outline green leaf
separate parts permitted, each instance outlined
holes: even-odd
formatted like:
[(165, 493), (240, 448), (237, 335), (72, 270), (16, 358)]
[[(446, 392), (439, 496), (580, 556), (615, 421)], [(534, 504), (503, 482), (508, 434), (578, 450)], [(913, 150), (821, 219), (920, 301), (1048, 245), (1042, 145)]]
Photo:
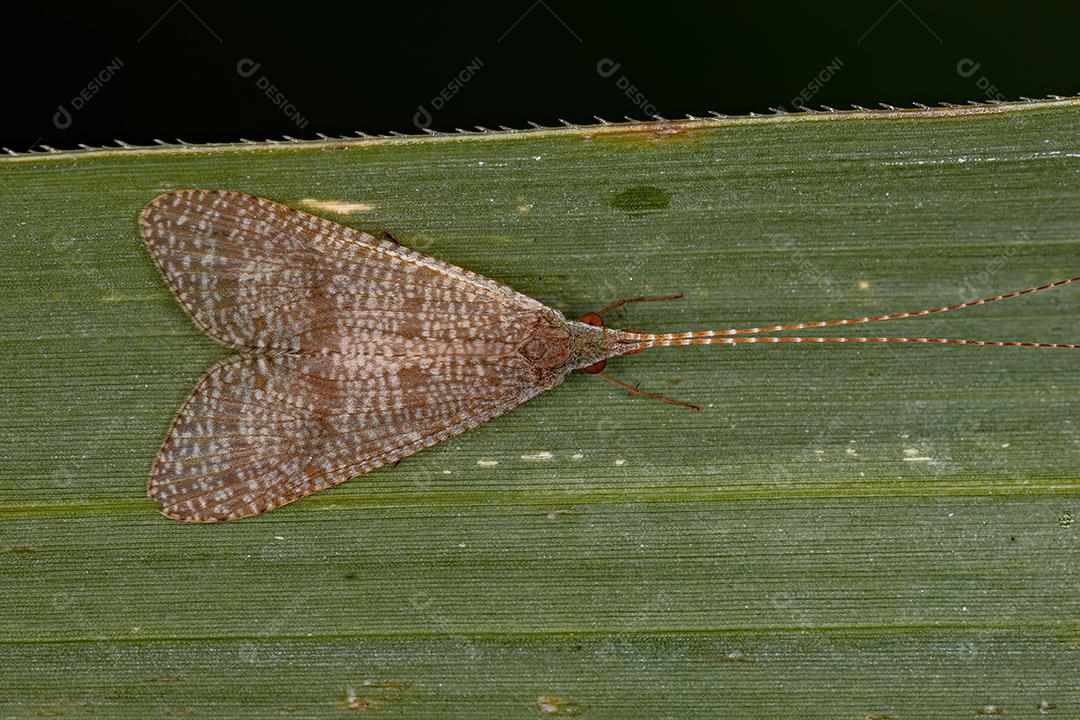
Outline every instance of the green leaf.
[[(612, 361), (608, 372), (627, 382), (704, 407), (698, 414), (646, 399), (582, 374), (508, 415), (403, 462), (248, 521), (195, 527), (164, 519), (144, 494), (148, 470), (175, 411), (205, 371), (226, 353), (184, 316), (141, 244), (135, 221), (142, 206), (160, 192), (189, 187), (229, 188), (275, 199), (369, 231), (389, 229), (401, 243), (499, 280), (575, 317), (622, 297), (683, 292), (684, 301), (631, 305), (613, 313), (612, 324), (644, 330), (686, 330), (863, 316), (953, 303), (1080, 275), (1080, 100), (984, 107), (722, 119), (455, 136), (66, 152), (0, 159), (0, 235), (5, 257), (0, 285), (0, 584), (0, 715), (7, 717), (571, 717), (942, 718), (1080, 713), (1079, 362), (1072, 351), (940, 346), (775, 346), (671, 348)], [(888, 323), (888, 334), (1073, 342), (1080, 340), (1080, 299), (1074, 286), (990, 306)]]

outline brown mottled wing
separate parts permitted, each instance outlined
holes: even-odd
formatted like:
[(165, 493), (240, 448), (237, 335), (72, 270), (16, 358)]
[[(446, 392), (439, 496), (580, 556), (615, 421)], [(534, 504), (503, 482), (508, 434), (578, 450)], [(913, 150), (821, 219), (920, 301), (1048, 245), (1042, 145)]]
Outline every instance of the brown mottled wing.
[(471, 343), (483, 351), (485, 341), (500, 343), (538, 313), (551, 313), (543, 304), (493, 280), (361, 232), (259, 197), (224, 191), (187, 190), (160, 196), (148, 204), (141, 216), (142, 235), (165, 278), (187, 312), (208, 333), (232, 347), (307, 352), (338, 351), (387, 352), (409, 348), (416, 352), (447, 350), (452, 343), (454, 352)]
[(202, 380), (175, 420), (151, 473), (149, 492), (168, 516), (192, 522), (228, 520), (264, 512), (404, 457), (500, 415), (559, 382), (561, 375), (541, 379), (516, 349), (528, 337), (537, 320), (554, 311), (498, 283), (359, 232), (259, 198), (227, 192), (185, 191), (156, 198), (143, 212), (143, 236), (174, 292), (199, 325), (223, 342), (255, 351), (223, 362)]
[(230, 359), (209, 372), (180, 412), (152, 470), (149, 491), (167, 516), (191, 522), (208, 522), (241, 518), (269, 510), (407, 456), (508, 411), (551, 386), (535, 384), (524, 358), (451, 358), (435, 361), (424, 358), (367, 358), (363, 366), (352, 365), (345, 356), (280, 355), (268, 357), (249, 355)]

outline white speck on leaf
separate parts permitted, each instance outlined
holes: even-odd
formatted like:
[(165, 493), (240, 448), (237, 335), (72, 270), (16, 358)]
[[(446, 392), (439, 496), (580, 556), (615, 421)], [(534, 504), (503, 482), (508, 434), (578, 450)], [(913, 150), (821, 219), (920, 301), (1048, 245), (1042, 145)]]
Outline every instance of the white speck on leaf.
[(376, 209), (376, 205), (369, 203), (340, 200), (322, 200), (310, 198), (300, 199), (300, 204), (316, 209), (342, 214), (369, 212)]
[(933, 460), (932, 457), (920, 454), (922, 452), (917, 448), (905, 448), (903, 452), (904, 456), (903, 460), (911, 462), (929, 462)]

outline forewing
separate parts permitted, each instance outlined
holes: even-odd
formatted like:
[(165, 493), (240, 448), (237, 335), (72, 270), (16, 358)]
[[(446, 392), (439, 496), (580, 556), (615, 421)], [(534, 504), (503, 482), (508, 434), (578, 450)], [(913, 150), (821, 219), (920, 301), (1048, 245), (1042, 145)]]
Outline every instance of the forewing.
[(406, 357), (383, 359), (296, 355), (259, 356), (233, 357), (208, 373), (179, 413), (154, 465), (148, 491), (166, 516), (190, 522), (210, 522), (243, 518), (269, 510), (412, 454), (506, 412), (562, 380), (561, 374), (538, 383), (532, 366), (519, 356), (479, 360), (454, 357), (439, 359)]
[(140, 221), (143, 238), (166, 280), (186, 310), (204, 330), (229, 346), (297, 352), (346, 352), (376, 354), (500, 353), (527, 335), (534, 314), (552, 312), (540, 303), (502, 284), (387, 241), (262, 198), (227, 191), (187, 190), (161, 195), (146, 206)]

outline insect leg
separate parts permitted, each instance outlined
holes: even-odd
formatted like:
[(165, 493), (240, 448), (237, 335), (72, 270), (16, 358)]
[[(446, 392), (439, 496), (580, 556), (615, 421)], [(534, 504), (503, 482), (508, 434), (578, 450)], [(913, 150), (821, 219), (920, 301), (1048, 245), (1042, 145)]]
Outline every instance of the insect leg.
[(683, 298), (683, 293), (673, 295), (665, 296), (645, 296), (633, 298), (628, 298), (620, 299), (600, 310), (590, 314), (601, 316), (626, 304), (637, 302), (679, 300)]
[(594, 374), (627, 390), (632, 393), (669, 403), (677, 406), (684, 407), (697, 411), (701, 410), (700, 406), (690, 403), (673, 399), (662, 395), (656, 394), (642, 390), (637, 387), (628, 384), (602, 372), (594, 373)]

